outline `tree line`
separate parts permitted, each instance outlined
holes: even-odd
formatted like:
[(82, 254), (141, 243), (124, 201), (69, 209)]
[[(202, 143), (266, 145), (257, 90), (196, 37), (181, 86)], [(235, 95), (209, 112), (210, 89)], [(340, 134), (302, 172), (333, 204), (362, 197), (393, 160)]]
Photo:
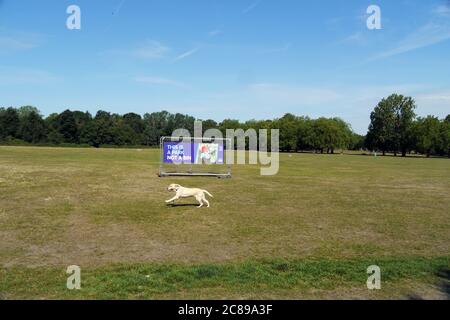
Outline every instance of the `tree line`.
[(433, 154), (450, 156), (450, 114), (444, 119), (439, 120), (437, 117), (430, 115), (426, 117), (417, 117), (415, 113), (416, 105), (412, 98), (397, 94), (393, 94), (388, 97), (381, 100), (370, 115), (371, 122), (365, 140), (365, 147), (370, 150), (378, 150), (384, 154), (391, 151), (396, 156), (399, 152), (404, 157), (407, 153), (414, 152), (424, 154), (428, 157)]
[[(310, 151), (321, 153), (334, 153), (337, 149), (365, 150), (399, 153), (405, 155), (409, 152), (423, 153), (428, 156), (435, 154), (450, 156), (450, 115), (441, 120), (435, 117), (417, 118), (414, 112), (416, 106), (412, 98), (394, 94), (380, 101), (371, 114), (371, 122), (366, 137), (353, 132), (349, 124), (339, 118), (324, 118), (312, 119), (305, 116), (298, 116), (288, 113), (280, 118), (268, 120), (251, 120), (243, 122), (232, 119), (226, 119), (219, 123), (211, 119), (203, 120), (203, 131), (212, 128), (220, 129), (226, 136), (226, 129), (280, 129), (280, 150), (289, 152)], [(87, 112), (66, 110), (60, 113), (54, 113), (44, 118), (36, 108), (31, 106), (0, 108), (0, 142), (4, 144), (16, 144), (22, 142), (34, 144), (44, 144), (59, 145), (63, 144), (86, 145), (95, 147), (106, 146), (158, 146), (160, 136), (170, 136), (174, 129), (183, 128), (193, 132), (195, 118), (189, 115), (164, 111), (147, 113), (142, 116), (135, 113), (128, 113), (121, 115), (100, 110), (94, 116)]]

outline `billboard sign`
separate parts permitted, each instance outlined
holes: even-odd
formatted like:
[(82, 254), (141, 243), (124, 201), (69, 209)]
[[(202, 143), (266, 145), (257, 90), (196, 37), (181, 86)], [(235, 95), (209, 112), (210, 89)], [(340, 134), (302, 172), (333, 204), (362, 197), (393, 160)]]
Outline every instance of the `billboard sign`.
[(163, 159), (164, 163), (185, 164), (224, 164), (224, 147), (223, 142), (205, 143), (177, 142), (168, 141), (163, 143)]

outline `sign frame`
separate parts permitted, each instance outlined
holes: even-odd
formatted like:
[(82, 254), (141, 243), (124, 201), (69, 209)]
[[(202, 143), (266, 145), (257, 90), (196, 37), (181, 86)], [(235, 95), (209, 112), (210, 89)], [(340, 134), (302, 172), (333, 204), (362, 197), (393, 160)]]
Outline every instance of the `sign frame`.
[[(213, 138), (199, 137), (185, 137), (163, 136), (160, 139), (160, 161), (158, 177), (179, 176), (211, 176), (221, 178), (231, 178), (231, 165), (226, 163), (226, 149), (231, 146), (231, 139), (227, 138), (219, 138), (211, 137)], [(198, 164), (190, 162), (191, 163), (177, 164), (169, 164), (164, 161), (164, 142), (187, 142), (191, 144), (200, 143), (213, 143), (217, 142), (222, 143), (224, 148), (223, 153), (223, 164), (208, 164), (204, 163)]]

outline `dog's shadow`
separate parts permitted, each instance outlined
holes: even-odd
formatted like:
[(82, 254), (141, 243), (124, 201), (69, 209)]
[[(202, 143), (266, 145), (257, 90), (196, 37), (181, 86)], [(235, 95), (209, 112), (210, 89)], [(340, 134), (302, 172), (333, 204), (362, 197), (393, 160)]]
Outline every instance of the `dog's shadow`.
[(165, 205), (170, 208), (179, 207), (196, 207), (200, 205), (197, 203), (190, 203), (178, 204), (174, 203), (170, 203)]

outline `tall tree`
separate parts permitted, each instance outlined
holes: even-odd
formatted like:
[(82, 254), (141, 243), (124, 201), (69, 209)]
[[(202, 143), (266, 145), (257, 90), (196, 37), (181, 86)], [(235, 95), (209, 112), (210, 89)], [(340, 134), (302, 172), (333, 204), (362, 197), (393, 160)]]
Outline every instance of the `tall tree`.
[(297, 127), (297, 140), (296, 138), (297, 144), (297, 150), (309, 150), (313, 149), (312, 138), (313, 133), (312, 120), (307, 117), (300, 117), (298, 118)]
[(329, 144), (327, 147), (332, 154), (335, 149), (343, 149), (348, 148), (353, 134), (352, 130), (349, 124), (340, 118), (336, 117), (329, 120), (330, 122), (329, 126), (331, 130), (329, 140)]
[(10, 107), (6, 109), (1, 108), (0, 111), (0, 139), (3, 139), (9, 137), (18, 137), (19, 126), (20, 124), (19, 115), (16, 109), (11, 107)]
[(131, 126), (123, 121), (120, 121), (123, 119), (118, 119), (118, 121), (115, 121), (112, 132), (113, 136), (113, 143), (119, 146), (122, 145), (136, 145), (140, 143), (139, 139), (139, 135), (135, 132)]
[(64, 137), (59, 133), (58, 126), (57, 122), (59, 115), (58, 113), (52, 113), (44, 120), (46, 124), (47, 132), (47, 141), (50, 143), (55, 144), (59, 144), (64, 142)]
[[(123, 115), (121, 123), (122, 128), (128, 132), (129, 139), (131, 144), (135, 145), (142, 144), (144, 140), (144, 122), (142, 118), (139, 114), (133, 113), (128, 113)], [(132, 130), (130, 132), (128, 128)]]
[(202, 121), (202, 127), (203, 133), (209, 129), (218, 129), (218, 126), (217, 122), (211, 119), (207, 119), (207, 120)]
[(408, 149), (412, 147), (411, 132), (412, 126), (415, 116), (414, 110), (415, 108), (415, 101), (410, 97), (406, 97), (397, 94), (393, 94), (388, 97), (382, 99), (374, 109), (370, 117), (371, 121), (366, 140), (370, 149), (377, 149), (382, 151), (384, 156), (386, 151), (393, 151), (395, 156), (400, 149), (404, 157)]
[(79, 143), (79, 134), (77, 125), (74, 113), (70, 110), (66, 110), (59, 114), (56, 120), (56, 126), (57, 130), (63, 138), (64, 142), (71, 143)]
[(28, 106), (23, 106), (18, 109), (19, 118), (24, 117), (31, 113), (41, 114), (40, 113), (40, 112), (37, 108), (33, 106), (27, 105)]
[(393, 106), (386, 99), (382, 99), (374, 109), (371, 114), (370, 117), (371, 122), (368, 129), (367, 138), (368, 148), (382, 151), (383, 155), (392, 148), (392, 142), (394, 138), (394, 129), (395, 123)]
[(325, 148), (327, 144), (328, 128), (328, 122), (326, 118), (323, 117), (312, 121), (312, 132), (310, 142), (315, 152), (320, 151), (320, 153), (323, 153)]
[(360, 150), (364, 148), (365, 143), (365, 136), (357, 134), (358, 133), (352, 133), (350, 141), (349, 148), (351, 150)]
[(144, 114), (144, 143), (149, 146), (158, 145), (160, 137), (166, 135), (170, 135), (168, 128), (168, 124), (169, 112), (165, 111), (149, 113)]
[(450, 159), (450, 115), (446, 115), (448, 116), (446, 118), (442, 120), (440, 128), (440, 148), (442, 151), (442, 155), (446, 154)]
[(76, 125), (79, 132), (84, 125), (91, 121), (92, 121), (92, 115), (88, 112), (77, 111), (73, 111), (73, 115), (75, 119)]
[(193, 136), (194, 132), (194, 124), (195, 118), (191, 116), (179, 113), (175, 113), (177, 114), (169, 114), (167, 118), (167, 122), (166, 135), (168, 136), (172, 135), (172, 132), (177, 129), (184, 129), (188, 130)]
[(114, 131), (115, 131), (114, 127), (115, 123), (114, 120), (114, 116), (108, 112), (101, 110), (99, 110), (93, 120), (89, 122), (84, 126), (80, 135), (80, 139), (82, 143), (86, 143), (91, 145), (95, 147), (99, 147), (102, 145), (114, 144)]
[(416, 107), (414, 100), (410, 97), (405, 97), (401, 95), (394, 94), (387, 98), (392, 103), (395, 115), (395, 122), (394, 129), (395, 133), (394, 138), (394, 154), (396, 154), (397, 150), (401, 151), (403, 157), (406, 156), (407, 151), (408, 151), (413, 147), (412, 140), (412, 130), (413, 122), (416, 116), (414, 111)]
[(440, 146), (440, 129), (441, 124), (438, 118), (432, 116), (428, 116), (425, 118), (419, 118), (417, 122), (414, 127), (414, 133), (416, 144), (416, 150), (427, 155), (429, 158), (431, 154), (436, 152)]
[(219, 128), (221, 131), (224, 137), (226, 136), (226, 129), (238, 129), (243, 127), (239, 120), (231, 119), (225, 119), (220, 123), (219, 124)]
[(275, 120), (275, 126), (279, 128), (280, 132), (280, 136), (279, 147), (281, 151), (297, 151), (297, 122), (297, 117), (290, 113), (288, 113), (279, 119)]
[(133, 113), (128, 113), (123, 115), (123, 120), (124, 124), (125, 124), (132, 128), (136, 134), (142, 134), (144, 129), (144, 124), (142, 118), (139, 114)]
[(19, 127), (20, 138), (27, 142), (34, 143), (41, 142), (45, 140), (46, 136), (46, 129), (45, 122), (37, 112), (33, 111), (23, 114), (20, 120), (20, 129)]

